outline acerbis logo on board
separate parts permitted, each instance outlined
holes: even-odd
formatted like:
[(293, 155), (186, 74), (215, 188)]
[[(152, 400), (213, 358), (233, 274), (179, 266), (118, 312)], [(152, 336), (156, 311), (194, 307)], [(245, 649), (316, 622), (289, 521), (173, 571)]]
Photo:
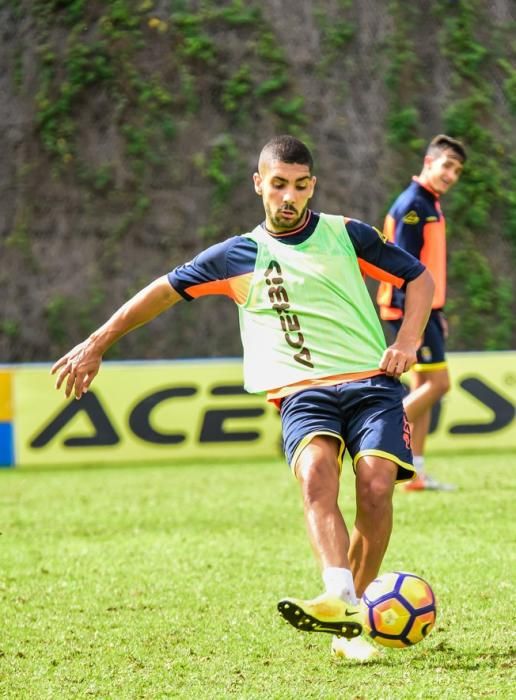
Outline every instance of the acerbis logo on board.
[[(93, 431), (91, 436), (66, 437), (63, 444), (70, 448), (79, 447), (115, 445), (121, 441), (121, 435), (111, 421), (101, 402), (94, 391), (90, 391), (79, 401), (68, 402), (62, 410), (45, 424), (31, 441), (30, 446), (36, 449), (42, 448), (59, 435), (63, 429), (81, 413), (90, 421)], [(200, 388), (193, 386), (176, 386), (154, 392), (140, 399), (129, 414), (128, 425), (133, 435), (148, 443), (166, 445), (176, 445), (185, 441), (188, 436), (184, 431), (171, 430), (166, 432), (153, 426), (152, 414), (163, 402), (195, 396)], [(449, 425), (447, 429), (450, 435), (484, 434), (496, 432), (510, 425), (515, 415), (514, 405), (478, 378), (469, 377), (460, 381), (460, 386), (492, 413), (492, 419), (485, 422), (459, 422)], [(258, 427), (253, 430), (230, 430), (225, 427), (226, 421), (252, 418), (257, 419), (265, 414), (264, 406), (244, 407), (235, 406), (217, 409), (205, 407), (202, 412), (201, 428), (197, 437), (199, 443), (253, 442), (259, 439), (261, 433)], [(220, 385), (211, 389), (214, 396), (237, 396), (246, 393), (241, 385)], [(432, 434), (439, 428), (441, 411), (438, 407), (434, 413), (431, 429)]]
[[(281, 428), (278, 411), (260, 395), (251, 395), (244, 392), (241, 359), (216, 361), (115, 363), (106, 362), (94, 386), (80, 401), (64, 399), (62, 393), (54, 391), (48, 366), (13, 366), (8, 369), (10, 382), (0, 385), (0, 408), (10, 398), (10, 411), (0, 415), (0, 465), (44, 465), (161, 460), (170, 462), (178, 459), (281, 458), (279, 449)], [(448, 358), (453, 387), (441, 405), (434, 408), (428, 449), (445, 452), (467, 449), (516, 449), (515, 401), (516, 397), (516, 352), (501, 353), (450, 353)]]
[[(123, 434), (115, 427), (97, 394), (92, 389), (78, 401), (68, 402), (62, 410), (42, 427), (31, 441), (29, 446), (35, 449), (44, 448), (53, 440), (80, 414), (88, 419), (92, 427), (92, 434), (88, 436), (74, 436), (65, 438), (63, 443), (67, 448), (110, 446), (118, 444), (123, 438)], [(129, 413), (127, 426), (133, 435), (145, 442), (157, 445), (177, 445), (186, 441), (189, 436), (185, 431), (171, 429), (168, 433), (155, 427), (152, 420), (153, 411), (165, 402), (195, 396), (200, 391), (198, 386), (178, 386), (156, 391), (142, 398)], [(199, 433), (194, 437), (201, 443), (253, 442), (259, 439), (261, 434), (259, 427), (253, 430), (228, 429), (225, 422), (252, 418), (257, 419), (264, 415), (266, 409), (262, 406), (250, 407), (204, 408)], [(244, 394), (243, 386), (229, 386), (221, 385), (213, 388), (212, 392), (214, 396), (232, 396)]]

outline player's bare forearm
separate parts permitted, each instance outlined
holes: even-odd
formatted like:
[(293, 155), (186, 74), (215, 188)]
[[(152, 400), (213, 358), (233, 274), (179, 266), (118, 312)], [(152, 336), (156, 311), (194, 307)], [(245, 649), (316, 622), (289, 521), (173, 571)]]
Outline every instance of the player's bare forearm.
[(114, 313), (108, 321), (91, 335), (89, 339), (98, 351), (103, 355), (112, 345), (129, 332), (147, 323), (179, 301), (182, 297), (172, 288), (166, 276), (156, 280), (141, 290)]
[(407, 284), (404, 315), (403, 321), (394, 343), (386, 349), (379, 366), (389, 376), (399, 377), (411, 367), (417, 361), (417, 351), (422, 335), (430, 314), (434, 290), (434, 282), (429, 272), (425, 270), (422, 274)]
[(81, 343), (74, 347), (54, 364), (51, 371), (53, 375), (58, 372), (55, 388), (59, 389), (66, 378), (65, 393), (68, 398), (72, 392), (78, 400), (88, 389), (99, 370), (104, 353), (119, 339), (136, 328), (147, 323), (183, 298), (172, 288), (166, 276), (156, 280), (140, 291), (115, 312), (111, 318)]

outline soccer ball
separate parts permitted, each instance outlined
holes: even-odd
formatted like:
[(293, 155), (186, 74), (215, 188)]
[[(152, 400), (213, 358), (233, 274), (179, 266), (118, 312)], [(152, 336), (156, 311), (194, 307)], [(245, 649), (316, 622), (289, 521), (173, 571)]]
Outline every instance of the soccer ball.
[(434, 626), (436, 615), (435, 597), (431, 587), (425, 580), (415, 574), (404, 572), (392, 572), (381, 575), (369, 584), (362, 597), (361, 602), (364, 629), (375, 642), (388, 647), (403, 648), (416, 644), (425, 638)]

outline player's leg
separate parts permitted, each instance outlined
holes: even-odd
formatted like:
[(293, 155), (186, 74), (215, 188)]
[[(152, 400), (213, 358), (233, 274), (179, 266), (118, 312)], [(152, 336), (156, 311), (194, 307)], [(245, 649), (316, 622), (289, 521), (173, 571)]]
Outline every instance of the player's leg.
[[(356, 465), (356, 518), (350, 541), (349, 558), (358, 597), (362, 595), (366, 587), (377, 575), (388, 545), (392, 529), (392, 497), (397, 475), (398, 465), (387, 459), (369, 455), (361, 458)], [(380, 651), (363, 637), (350, 640), (334, 637), (332, 641), (331, 651), (335, 656), (358, 661), (370, 661), (379, 655)]]
[(278, 609), (285, 619), (300, 630), (326, 632), (351, 637), (359, 635), (362, 628), (360, 622), (353, 580), (348, 561), (349, 535), (338, 505), (340, 471), (343, 448), (342, 440), (338, 432), (340, 425), (338, 402), (333, 387), (314, 390), (307, 390), (287, 399), (281, 410), (286, 455), (301, 488), (307, 532), (316, 558), (320, 563), (325, 590), (321, 596), (308, 600), (293, 598), (285, 598), (279, 602)]
[[(431, 408), (428, 408), (420, 413), (417, 417), (414, 417), (416, 411), (409, 411), (410, 415), (406, 414), (411, 425), (411, 440), (413, 455), (423, 455), (426, 438), (429, 430), (431, 417)], [(413, 401), (419, 388), (425, 384), (426, 380), (426, 373), (412, 371), (410, 379), (410, 388)], [(405, 402), (408, 398), (408, 395), (404, 402), (405, 410), (407, 413), (407, 407)], [(416, 472), (418, 466), (415, 461)]]
[(377, 576), (386, 551), (392, 531), (393, 515), (392, 498), (398, 470), (398, 465), (389, 459), (372, 455), (365, 455), (359, 459), (356, 465), (356, 518), (350, 541), (349, 558), (357, 593), (360, 598), (368, 584)]
[(449, 491), (455, 489), (453, 485), (440, 482), (428, 473), (425, 466), (425, 444), (429, 431), (431, 419), (431, 407), (440, 400), (450, 389), (450, 380), (447, 367), (433, 370), (427, 367), (424, 371), (413, 371), (412, 389), (404, 401), (404, 405), (408, 419), (411, 424), (411, 433), (414, 464), (417, 474), (417, 478), (403, 485), (403, 490), (408, 491), (443, 490)]
[(395, 483), (414, 478), (408, 422), (403, 409), (403, 387), (398, 380), (385, 376), (378, 376), (367, 380), (351, 383), (342, 390), (343, 406), (349, 405), (344, 438), (352, 458), (356, 477), (356, 518), (350, 541), (349, 557), (358, 596), (362, 595), (366, 587), (377, 575), (390, 539), (393, 517), (392, 500)]
[(305, 521), (308, 535), (314, 554), (323, 571), (329, 567), (349, 569), (348, 553), (349, 543), (349, 535), (338, 504), (340, 476), (340, 466), (338, 461), (339, 445), (335, 438), (323, 435), (316, 435), (302, 451), (294, 467), (294, 473), (300, 485), (303, 500)]
[(450, 379), (447, 367), (445, 363), (433, 364), (418, 364), (412, 373), (411, 382), (411, 390), (404, 400), (404, 406), (409, 422), (414, 425), (419, 418), (423, 417), (422, 426), (426, 423), (429, 425), (430, 415), (430, 410), (434, 404), (442, 398), (450, 390)]
[(301, 488), (307, 532), (315, 556), (321, 566), (325, 592), (316, 598), (308, 600), (286, 598), (279, 602), (278, 609), (285, 619), (301, 630), (334, 633), (348, 637), (358, 636), (362, 630), (357, 606), (358, 602), (348, 558), (349, 536), (342, 514), (338, 506), (340, 467), (338, 460), (339, 445), (336, 439), (329, 436), (321, 435), (314, 437), (301, 453), (295, 464), (295, 473)]
[[(360, 597), (367, 586), (378, 574), (388, 545), (392, 529), (393, 516), (392, 499), (395, 483), (412, 478), (413, 472), (408, 424), (402, 406), (403, 389), (399, 381), (386, 377), (374, 377), (343, 389), (343, 402), (351, 406), (346, 430), (344, 435), (352, 458), (356, 474), (356, 520), (350, 539), (349, 558), (357, 593)], [(360, 661), (371, 661), (381, 652), (363, 636), (352, 640), (332, 638), (332, 653), (337, 656)]]
[(422, 344), (418, 351), (418, 361), (411, 373), (411, 390), (404, 400), (404, 405), (408, 420), (411, 424), (412, 440), (412, 447), (414, 458), (414, 465), (418, 474), (417, 478), (403, 486), (404, 490), (410, 491), (433, 490), (449, 490), (453, 488), (450, 484), (442, 484), (428, 474), (425, 469), (425, 445), (430, 426), (432, 407), (443, 398), (450, 388), (450, 380), (445, 355), (445, 342), (443, 330), (439, 314), (434, 312), (431, 316), (426, 328)]

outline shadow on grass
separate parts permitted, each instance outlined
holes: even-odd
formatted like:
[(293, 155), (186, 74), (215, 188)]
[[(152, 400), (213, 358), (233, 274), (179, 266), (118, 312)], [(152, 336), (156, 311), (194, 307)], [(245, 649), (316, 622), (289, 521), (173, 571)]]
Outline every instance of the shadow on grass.
[(338, 666), (361, 666), (372, 669), (405, 667), (408, 662), (413, 670), (432, 670), (438, 672), (442, 670), (451, 671), (487, 671), (492, 674), (496, 669), (513, 669), (516, 665), (516, 650), (510, 646), (505, 649), (489, 651), (462, 650), (441, 642), (435, 646), (418, 650), (414, 647), (406, 649), (381, 649), (381, 655), (367, 661), (355, 661), (334, 657), (333, 662)]

